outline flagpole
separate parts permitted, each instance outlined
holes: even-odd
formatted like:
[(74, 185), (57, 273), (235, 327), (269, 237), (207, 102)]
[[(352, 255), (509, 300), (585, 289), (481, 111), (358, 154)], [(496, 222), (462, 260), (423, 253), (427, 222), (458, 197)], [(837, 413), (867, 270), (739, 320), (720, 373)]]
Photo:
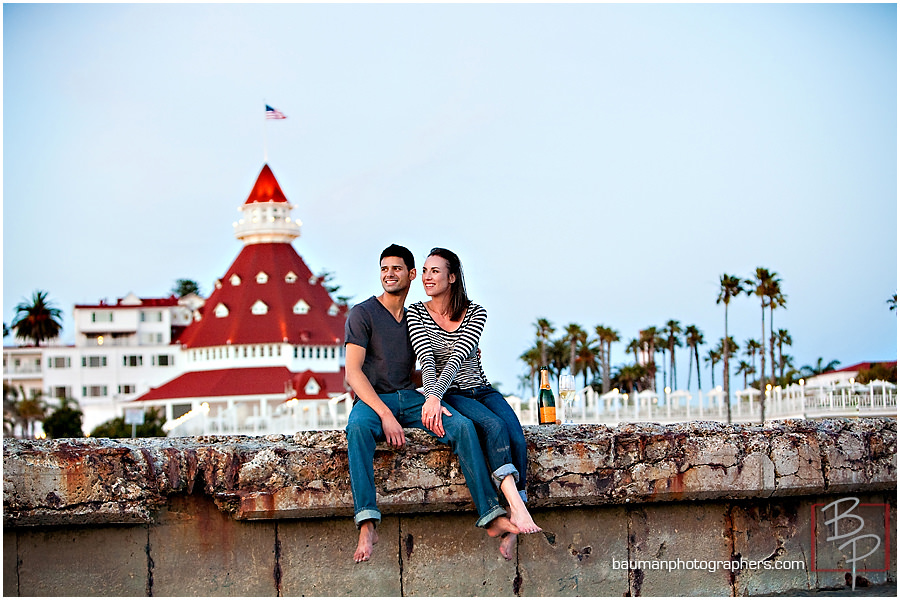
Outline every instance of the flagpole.
[[(264, 110), (264, 164), (267, 164), (267, 129), (266, 122), (268, 119)], [(265, 106), (265, 99), (264, 104)]]

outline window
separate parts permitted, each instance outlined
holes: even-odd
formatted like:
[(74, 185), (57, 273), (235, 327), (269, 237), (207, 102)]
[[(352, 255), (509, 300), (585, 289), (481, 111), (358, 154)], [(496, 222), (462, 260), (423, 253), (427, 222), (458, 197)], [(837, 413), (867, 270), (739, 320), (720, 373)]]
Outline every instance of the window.
[(94, 368), (103, 367), (107, 366), (107, 356), (87, 356), (82, 358), (82, 367)]
[(260, 271), (256, 276), (256, 282), (259, 284), (263, 284), (267, 283), (268, 279), (268, 275), (264, 272)]
[(107, 386), (99, 385), (93, 386), (82, 386), (82, 395), (85, 397), (103, 397), (107, 396)]
[(52, 368), (71, 368), (71, 361), (70, 357), (51, 357), (49, 360), (48, 366)]
[(222, 303), (219, 303), (216, 307), (214, 312), (215, 316), (220, 318), (228, 316), (229, 312), (228, 308)]
[(174, 356), (162, 354), (154, 356), (154, 364), (157, 366), (174, 366)]
[(71, 388), (68, 386), (56, 386), (51, 388), (51, 393), (52, 397), (60, 399), (71, 398)]
[(258, 299), (253, 305), (251, 309), (252, 314), (257, 315), (265, 315), (268, 311), (268, 307), (265, 303)]
[(177, 419), (178, 417), (182, 416), (187, 413), (191, 410), (191, 404), (173, 404), (172, 407), (172, 411), (173, 419)]
[(136, 386), (132, 384), (123, 384), (118, 386), (118, 393), (123, 394), (132, 394), (136, 392)]
[(113, 322), (113, 315), (112, 311), (95, 311), (91, 313), (91, 318), (92, 322)]
[(128, 367), (135, 367), (142, 366), (142, 355), (127, 355), (123, 357), (123, 366)]
[(339, 308), (336, 303), (332, 303), (328, 310), (328, 314), (331, 316), (336, 316), (339, 312)]
[(299, 314), (304, 315), (309, 312), (310, 306), (301, 298), (293, 307), (293, 314)]
[(294, 283), (297, 281), (298, 277), (293, 271), (290, 271), (285, 277), (285, 282), (291, 284), (289, 283)]
[(232, 286), (239, 286), (241, 283), (241, 278), (236, 274), (235, 274), (230, 278), (230, 282)]
[(306, 395), (311, 396), (318, 394), (321, 389), (320, 385), (316, 381), (315, 379), (311, 377), (305, 387), (304, 391)]

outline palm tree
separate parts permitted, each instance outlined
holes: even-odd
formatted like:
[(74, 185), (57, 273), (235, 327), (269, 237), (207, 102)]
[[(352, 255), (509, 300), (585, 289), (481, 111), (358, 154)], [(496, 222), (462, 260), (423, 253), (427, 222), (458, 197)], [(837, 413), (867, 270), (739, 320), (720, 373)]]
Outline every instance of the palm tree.
[(547, 345), (551, 336), (555, 330), (550, 321), (545, 318), (538, 318), (534, 324), (536, 330), (537, 342), (537, 346), (539, 349), (541, 365), (547, 365)]
[(655, 357), (658, 335), (657, 329), (654, 325), (646, 329), (639, 331), (639, 341), (642, 353), (646, 360), (645, 366), (646, 366), (651, 383), (652, 389), (656, 390), (656, 366)]
[(765, 421), (765, 341), (766, 337), (765, 318), (765, 310), (769, 303), (769, 299), (768, 295), (772, 287), (772, 274), (765, 268), (761, 267), (757, 267), (753, 279), (745, 282), (749, 287), (746, 294), (755, 294), (760, 298), (761, 312), (761, 342), (762, 346), (760, 356), (760, 397), (761, 417), (763, 424)]
[(784, 329), (779, 329), (775, 336), (775, 340), (778, 350), (779, 380), (783, 380), (785, 368), (787, 364), (783, 350), (784, 345), (792, 346), (792, 339), (788, 331)]
[[(721, 274), (720, 281), (720, 289), (716, 304), (723, 303), (725, 306), (725, 339), (729, 339), (728, 328), (728, 307), (732, 298), (737, 296), (745, 291), (740, 278), (727, 274)], [(731, 413), (730, 390), (730, 368), (729, 364), (730, 354), (730, 345), (726, 344), (724, 350), (723, 360), (724, 364), (724, 378), (723, 385), (725, 393), (728, 424), (732, 421)]]
[(598, 325), (595, 329), (600, 342), (600, 360), (603, 371), (603, 381), (602, 388), (604, 394), (610, 391), (611, 369), (611, 343), (620, 341), (619, 335), (617, 331), (609, 327), (602, 325)]
[[(171, 291), (172, 294), (178, 298), (182, 298), (192, 293), (201, 296), (199, 284), (195, 280), (185, 279), (177, 279)], [(329, 281), (331, 277), (331, 274), (326, 272)]]
[(547, 365), (551, 374), (558, 378), (564, 368), (568, 365), (569, 359), (569, 343), (564, 337), (556, 340), (552, 340), (547, 349), (547, 355), (548, 361)]
[(698, 329), (696, 325), (688, 325), (685, 330), (685, 342), (689, 350), (689, 377), (687, 386), (690, 390), (691, 372), (691, 368), (695, 357), (696, 359), (696, 367), (698, 383), (698, 389), (702, 389), (700, 374), (700, 362), (698, 350), (698, 346), (704, 342), (703, 333)]
[(523, 353), (519, 358), (521, 360), (525, 363), (528, 368), (528, 376), (532, 384), (532, 395), (537, 395), (535, 384), (535, 376), (538, 372), (540, 368), (544, 364), (541, 360), (541, 350), (536, 346)]
[(27, 398), (23, 388), (20, 388), (21, 399), (18, 401), (16, 410), (23, 427), (23, 432), (26, 438), (34, 438), (34, 426), (36, 422), (41, 421), (45, 418), (47, 411), (47, 406), (43, 399), (43, 395), (41, 391), (35, 389), (31, 390), (31, 396)]
[(776, 382), (775, 340), (774, 326), (774, 309), (786, 307), (787, 297), (781, 290), (781, 279), (777, 277), (777, 273), (771, 272), (771, 281), (767, 293), (769, 300), (769, 338), (770, 342), (769, 346), (769, 350), (771, 366), (771, 382), (774, 388)]
[(635, 364), (640, 364), (640, 359), (639, 352), (640, 354), (641, 345), (639, 339), (633, 337), (628, 343), (626, 347), (626, 352), (633, 352), (635, 359)]
[(888, 299), (887, 302), (889, 306), (889, 310), (894, 311), (896, 311), (897, 305), (897, 294), (895, 291), (895, 294), (891, 297), (893, 298)]
[(832, 360), (826, 364), (823, 358), (819, 357), (815, 365), (812, 366), (808, 365), (801, 366), (800, 373), (805, 377), (810, 377), (832, 371), (841, 363), (837, 360)]
[(647, 377), (648, 373), (647, 369), (638, 363), (633, 365), (624, 365), (620, 367), (614, 377), (614, 379), (617, 383), (617, 386), (627, 390), (628, 393), (634, 393), (642, 380)]
[(600, 373), (601, 366), (597, 359), (602, 351), (602, 343), (597, 346), (593, 346), (589, 343), (585, 343), (580, 346), (576, 360), (579, 367), (579, 371), (583, 377), (583, 387), (587, 387), (589, 382), (588, 378), (589, 374), (592, 380)]
[(707, 356), (703, 357), (705, 362), (710, 365), (711, 373), (711, 384), (712, 388), (715, 388), (715, 379), (714, 381), (715, 366), (722, 358), (720, 349), (709, 349)]
[(575, 375), (581, 371), (576, 371), (579, 345), (586, 344), (588, 335), (581, 326), (575, 323), (571, 323), (566, 326), (564, 339), (569, 343), (569, 359), (568, 363), (570, 374)]
[(761, 351), (761, 344), (756, 340), (751, 338), (745, 341), (745, 355), (750, 359), (750, 363), (753, 368), (751, 370), (748, 374), (754, 374), (757, 372), (756, 367), (756, 355)]
[(740, 360), (737, 368), (735, 372), (738, 375), (743, 374), (744, 388), (745, 390), (747, 387), (747, 375), (755, 373), (755, 368), (751, 364), (744, 360)]
[(41, 341), (57, 338), (62, 328), (60, 323), (61, 311), (48, 300), (48, 295), (46, 291), (38, 290), (33, 293), (31, 302), (23, 301), (15, 307), (16, 317), (12, 324), (18, 338), (34, 340), (36, 346), (40, 346)]
[(682, 342), (680, 336), (683, 331), (678, 320), (669, 320), (666, 324), (665, 333), (667, 334), (666, 343), (670, 357), (671, 389), (677, 389), (677, 375), (676, 366), (675, 347), (682, 347)]

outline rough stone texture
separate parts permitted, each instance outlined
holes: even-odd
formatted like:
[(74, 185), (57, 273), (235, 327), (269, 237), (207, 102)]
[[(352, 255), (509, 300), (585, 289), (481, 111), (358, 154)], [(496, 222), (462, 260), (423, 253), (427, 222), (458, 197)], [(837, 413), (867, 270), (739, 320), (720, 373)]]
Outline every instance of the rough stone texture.
[(19, 596), (18, 584), (17, 563), (18, 558), (17, 537), (15, 532), (4, 529), (3, 536), (3, 597)]
[(286, 597), (309, 596), (317, 597), (348, 596), (354, 597), (383, 596), (397, 597), (402, 595), (398, 572), (398, 554), (399, 522), (397, 517), (386, 516), (378, 527), (380, 540), (370, 561), (357, 565), (351, 558), (357, 542), (357, 531), (351, 518), (278, 521), (277, 529), (279, 556), (276, 569), (281, 573), (280, 595)]
[(148, 583), (147, 526), (135, 526), (71, 529), (21, 530), (17, 541), (19, 562), (17, 595), (24, 596), (146, 596)]
[(401, 519), (399, 543), (402, 585), (402, 593), (406, 596), (441, 596), (450, 597), (473, 596), (513, 596), (516, 576), (516, 563), (505, 560), (498, 552), (499, 541), (491, 538), (482, 530), (472, 527), (471, 515), (409, 516)]
[(627, 595), (629, 588), (628, 570), (613, 568), (613, 560), (626, 560), (628, 556), (628, 520), (626, 508), (621, 505), (601, 509), (585, 508), (542, 510), (534, 514), (544, 531), (538, 534), (519, 536), (518, 549), (519, 578), (518, 595), (533, 597), (541, 596), (560, 597), (568, 596), (613, 597)]
[(274, 595), (276, 590), (274, 523), (239, 523), (223, 514), (205, 498), (194, 496), (172, 498), (166, 509), (161, 512), (158, 525), (150, 528), (149, 545), (151, 558), (152, 594), (156, 596), (261, 596)]
[[(550, 426), (526, 426), (529, 449), (529, 495), (532, 507), (545, 507), (711, 499), (732, 499), (848, 492), (869, 492), (896, 488), (896, 420), (891, 418), (772, 422), (762, 426), (697, 422), (664, 426), (653, 424)], [(235, 436), (122, 440), (95, 439), (44, 441), (4, 440), (4, 526), (121, 523), (150, 523), (169, 496), (201, 492), (213, 498), (222, 511), (239, 520), (348, 516), (352, 514), (345, 434), (339, 430), (262, 437)], [(410, 430), (406, 447), (398, 451), (381, 444), (376, 451), (375, 465), (380, 507), (387, 514), (473, 510), (455, 455), (422, 431)]]

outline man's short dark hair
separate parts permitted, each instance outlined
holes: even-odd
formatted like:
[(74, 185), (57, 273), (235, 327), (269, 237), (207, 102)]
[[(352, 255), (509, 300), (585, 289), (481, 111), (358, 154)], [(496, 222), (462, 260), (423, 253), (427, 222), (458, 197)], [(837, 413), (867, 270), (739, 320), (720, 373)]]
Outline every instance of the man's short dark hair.
[(410, 250), (405, 247), (395, 244), (391, 244), (389, 247), (385, 248), (380, 257), (379, 264), (386, 257), (399, 257), (403, 260), (408, 270), (413, 270), (415, 267), (415, 262), (414, 257)]

